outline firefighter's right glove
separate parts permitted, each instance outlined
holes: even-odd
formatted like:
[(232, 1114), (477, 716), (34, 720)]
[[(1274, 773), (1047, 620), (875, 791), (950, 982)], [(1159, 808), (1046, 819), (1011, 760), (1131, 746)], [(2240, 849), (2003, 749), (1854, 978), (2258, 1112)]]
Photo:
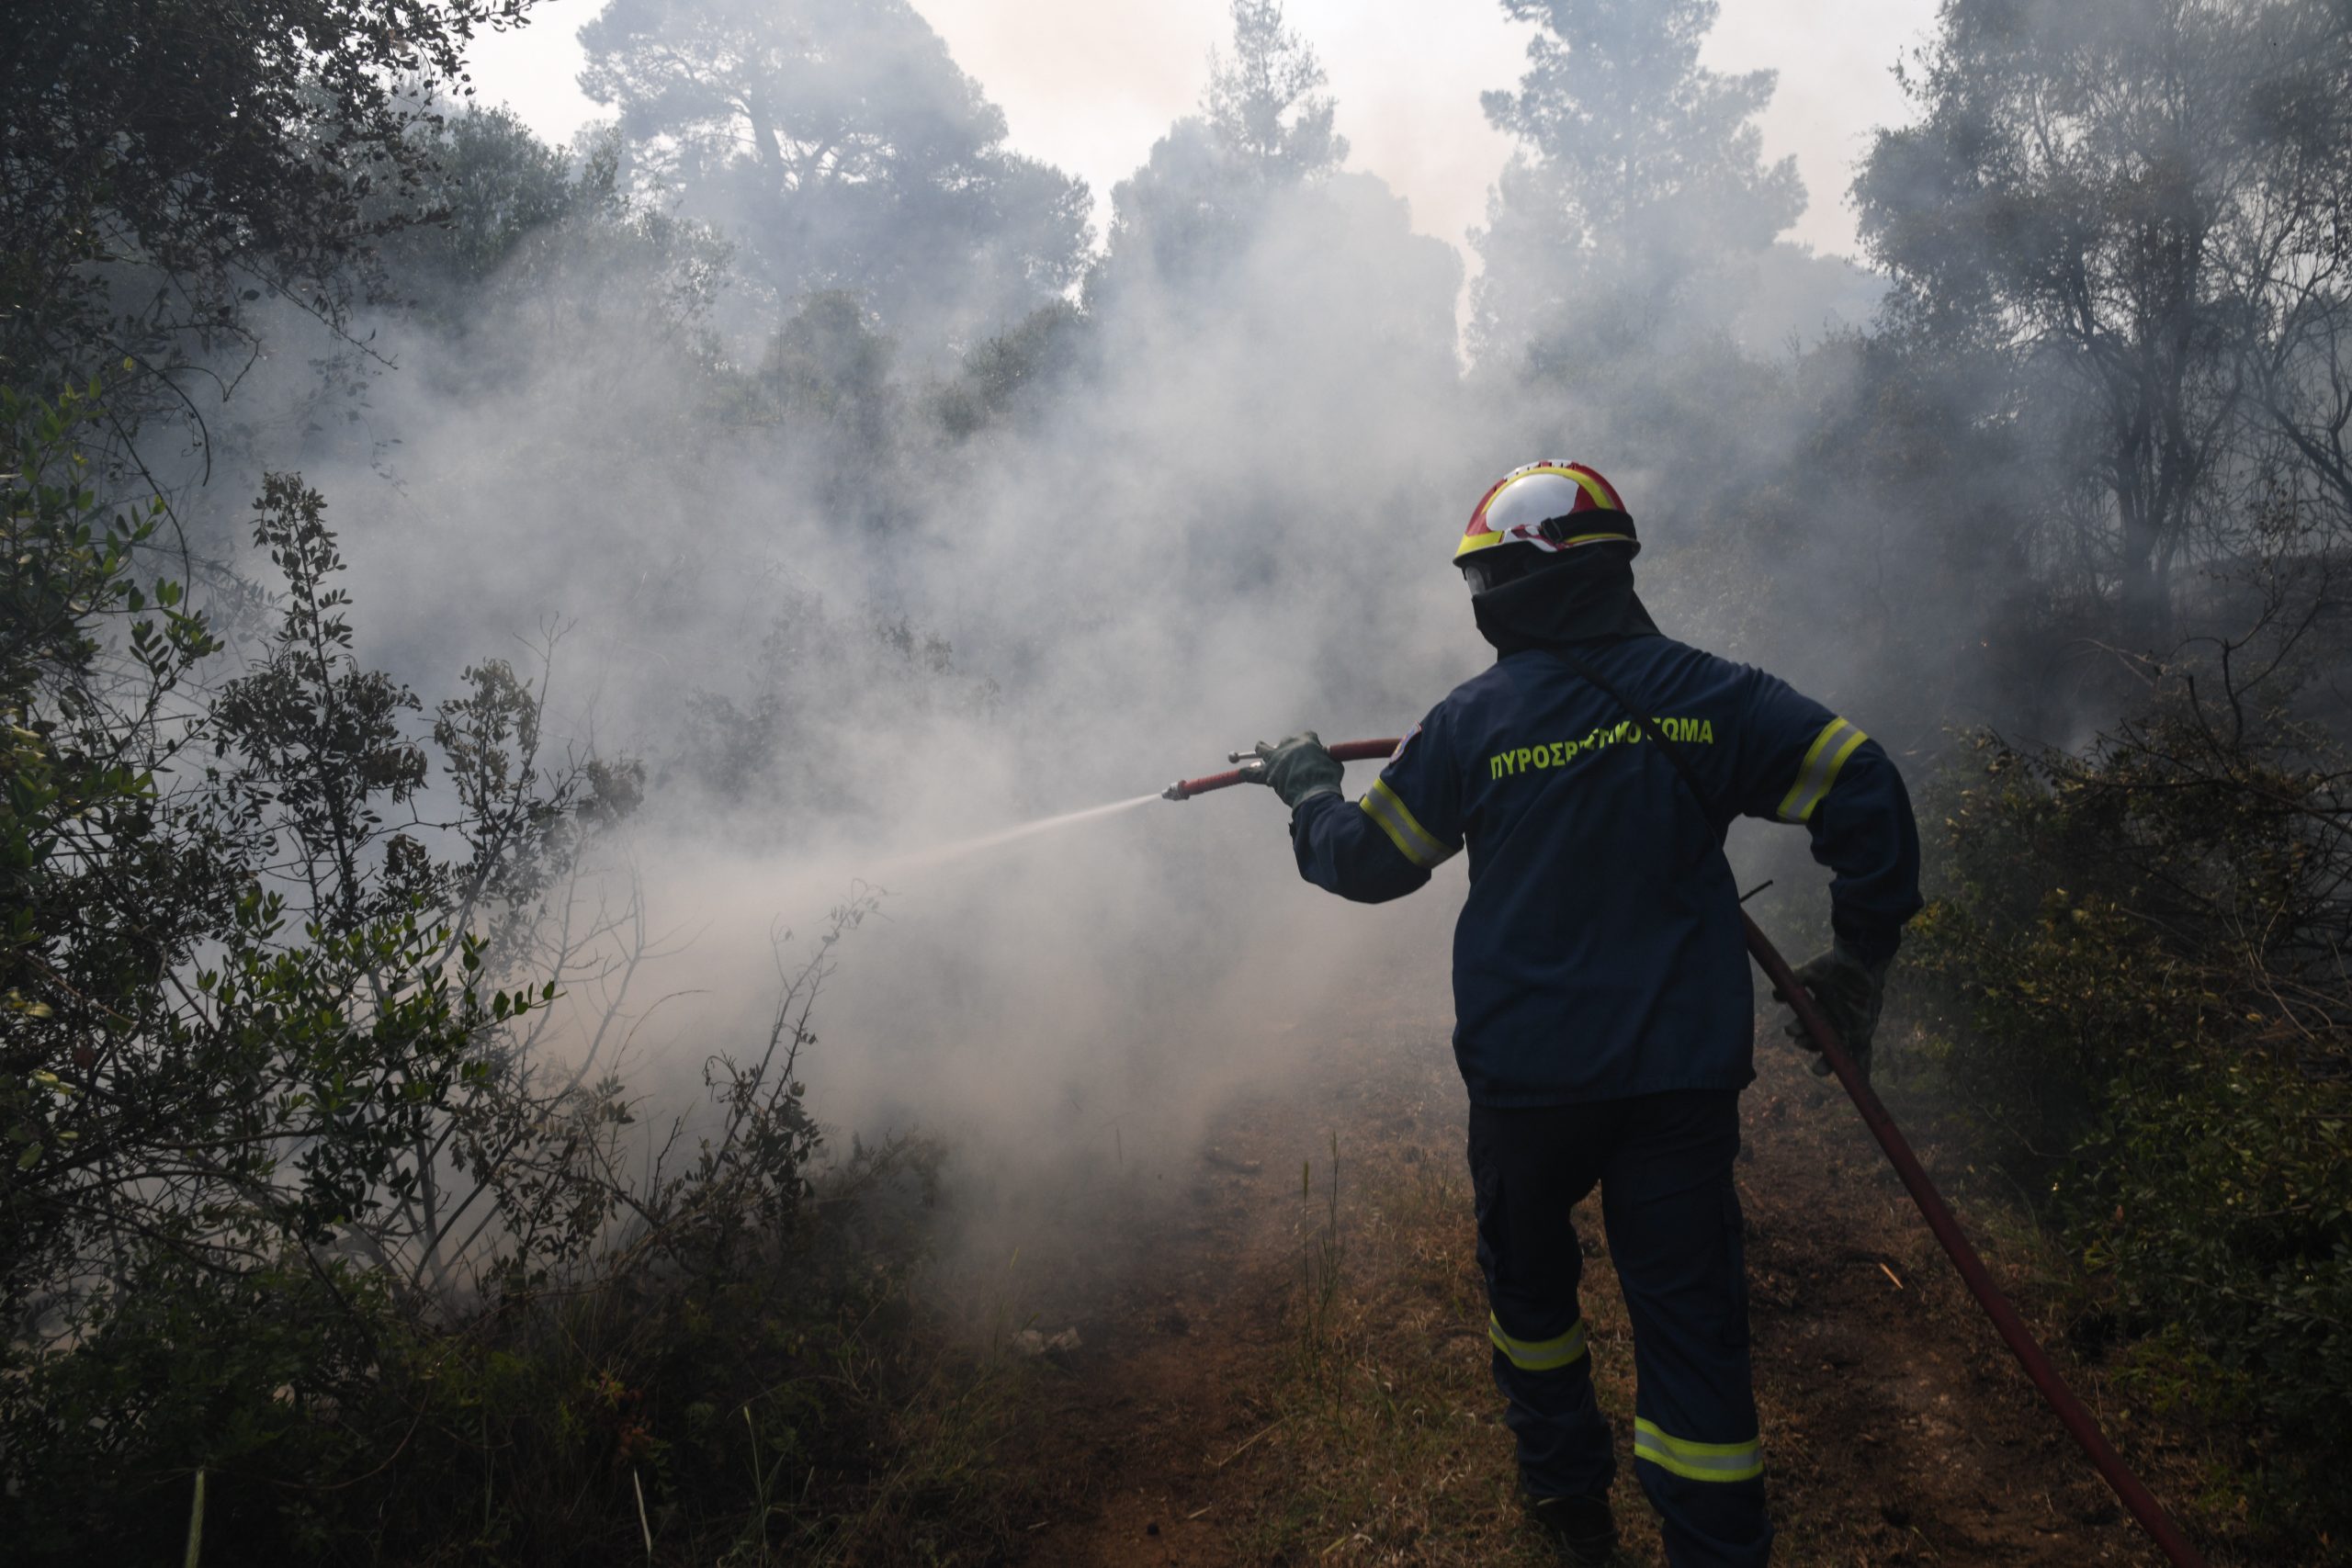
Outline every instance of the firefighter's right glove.
[[(1840, 945), (1794, 969), (1794, 976), (1811, 995), (1866, 1082), (1871, 1075), (1872, 1041), (1883, 1004), (1886, 964), (1868, 964)], [(1793, 1010), (1782, 1032), (1816, 1055), (1809, 1066), (1815, 1077), (1827, 1077), (1833, 1069)], [(1775, 988), (1774, 998), (1787, 1003), (1787, 994)]]
[(1344, 766), (1325, 749), (1316, 733), (1310, 730), (1288, 738), (1276, 745), (1260, 741), (1254, 749), (1261, 761), (1244, 776), (1271, 786), (1286, 806), (1295, 809), (1306, 800), (1320, 795), (1340, 795)]

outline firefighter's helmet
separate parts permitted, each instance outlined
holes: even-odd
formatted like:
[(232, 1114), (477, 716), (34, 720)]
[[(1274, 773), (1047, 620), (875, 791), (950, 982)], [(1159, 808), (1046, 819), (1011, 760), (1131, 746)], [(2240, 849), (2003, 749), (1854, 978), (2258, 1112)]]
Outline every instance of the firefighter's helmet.
[(1627, 555), (1639, 551), (1632, 519), (1615, 489), (1596, 470), (1581, 463), (1544, 460), (1522, 466), (1507, 475), (1481, 497), (1453, 558), (1477, 592), (1522, 574), (1547, 556), (1558, 556), (1586, 546), (1615, 542), (1631, 546)]

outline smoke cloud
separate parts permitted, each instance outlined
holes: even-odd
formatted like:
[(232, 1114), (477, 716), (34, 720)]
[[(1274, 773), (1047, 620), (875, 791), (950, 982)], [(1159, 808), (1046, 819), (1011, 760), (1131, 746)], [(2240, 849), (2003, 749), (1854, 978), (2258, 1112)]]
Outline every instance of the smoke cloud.
[[(747, 223), (741, 171), (698, 198), (666, 186), (691, 161), (608, 158), (608, 186), (464, 274), (429, 236), (394, 256), (394, 295), (348, 323), (364, 357), (291, 310), (266, 327), (272, 353), (239, 387), (203, 508), (223, 549), (261, 470), (297, 468), (325, 494), (350, 562), (363, 655), (432, 695), (481, 658), (547, 659), (550, 735), (577, 750), (644, 761), (644, 805), (591, 853), (575, 907), (617, 921), (566, 998), (569, 1037), (656, 1103), (690, 1103), (706, 1057), (762, 1039), (780, 981), (845, 894), (882, 889), (881, 911), (843, 944), (802, 1067), (818, 1115), (842, 1131), (936, 1130), (967, 1172), (1002, 1185), (1178, 1153), (1233, 1087), (1278, 1069), (1285, 1032), (1377, 968), (1442, 988), (1462, 866), (1411, 900), (1376, 910), (1340, 905), (1298, 880), (1278, 803), (1257, 791), (1130, 811), (954, 859), (922, 852), (1218, 768), (1227, 749), (1314, 726), (1329, 739), (1397, 734), (1489, 659), (1447, 554), (1460, 520), (1495, 476), (1539, 456), (1592, 461), (1627, 495), (1645, 536), (1641, 588), (1668, 632), (1780, 670), (1884, 732), (1933, 733), (1933, 708), (1893, 708), (1894, 673), (1858, 674), (1788, 615), (1807, 591), (1763, 601), (1742, 581), (1779, 544), (1735, 533), (1757, 490), (1780, 483), (1815, 421), (1789, 393), (1792, 356), (1875, 307), (1873, 279), (1783, 245), (1722, 258), (1735, 295), (1699, 298), (1635, 380), (1529, 381), (1515, 354), (1466, 364), (1455, 322), (1465, 263), (1375, 176), (1242, 154), (1198, 118), (1177, 125), (1132, 183), (1101, 193), (1112, 239), (1084, 290), (1042, 287), (1012, 310), (1001, 269), (953, 299), (945, 274), (921, 270), (921, 309), (780, 289), (775, 232)], [(802, 210), (792, 241), (843, 256), (891, 243), (863, 205), (849, 234), (809, 235), (833, 208)], [(1786, 876), (1802, 847), (1741, 834), (1742, 862)], [(1804, 560), (1867, 543), (1811, 538), (1772, 575), (1803, 581)], [(589, 187), (611, 141), (572, 148), (567, 178)], [(867, 106), (884, 124), (930, 115), (936, 80), (906, 105)], [(1289, 128), (1313, 108), (1308, 90), (1276, 107)], [(477, 191), (511, 175), (479, 164)]]

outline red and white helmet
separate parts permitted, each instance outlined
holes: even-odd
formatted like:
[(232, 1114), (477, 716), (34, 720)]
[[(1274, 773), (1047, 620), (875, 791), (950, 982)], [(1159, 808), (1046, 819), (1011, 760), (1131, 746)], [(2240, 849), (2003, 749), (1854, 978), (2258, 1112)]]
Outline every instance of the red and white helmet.
[(1557, 554), (1586, 545), (1614, 541), (1638, 546), (1631, 518), (1616, 491), (1597, 470), (1581, 463), (1544, 460), (1515, 468), (1486, 492), (1474, 511), (1453, 559), (1461, 567), (1480, 552), (1523, 544), (1545, 554)]

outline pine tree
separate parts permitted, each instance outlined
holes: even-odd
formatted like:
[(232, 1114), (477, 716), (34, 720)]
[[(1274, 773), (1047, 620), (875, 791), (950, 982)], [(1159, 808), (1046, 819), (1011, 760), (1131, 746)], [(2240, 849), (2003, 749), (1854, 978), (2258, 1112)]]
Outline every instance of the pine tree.
[(1690, 299), (1696, 284), (1722, 260), (1761, 253), (1801, 213), (1805, 197), (1792, 158), (1765, 164), (1756, 117), (1770, 100), (1776, 73), (1760, 70), (1729, 76), (1701, 66), (1698, 53), (1718, 14), (1715, 0), (1502, 0), (1510, 17), (1540, 24), (1518, 92), (1488, 92), (1481, 100), (1489, 121), (1521, 142), (1489, 198), (1489, 226), (1475, 238), (1487, 267), (1475, 294), (1474, 346), (1482, 356), (1527, 357), (1539, 367), (1628, 352), (1651, 340), (1669, 311)]
[(1231, 9), (1234, 29), (1232, 59), (1212, 52), (1210, 83), (1202, 101), (1206, 122), (1217, 144), (1229, 156), (1254, 165), (1266, 178), (1279, 182), (1308, 178), (1337, 167), (1345, 158), (1349, 144), (1334, 132), (1335, 103), (1322, 89), (1328, 79), (1312, 48), (1284, 26), (1280, 0), (1235, 0)]
[(1141, 261), (1162, 281), (1209, 276), (1242, 246), (1271, 196), (1328, 177), (1345, 159), (1349, 144), (1334, 131), (1335, 103), (1322, 89), (1328, 79), (1311, 46), (1285, 27), (1280, 0), (1232, 0), (1232, 53), (1211, 52), (1209, 79), (1197, 114), (1180, 120), (1154, 146), (1146, 165), (1114, 188), (1108, 263), (1092, 286), (1094, 294)]

